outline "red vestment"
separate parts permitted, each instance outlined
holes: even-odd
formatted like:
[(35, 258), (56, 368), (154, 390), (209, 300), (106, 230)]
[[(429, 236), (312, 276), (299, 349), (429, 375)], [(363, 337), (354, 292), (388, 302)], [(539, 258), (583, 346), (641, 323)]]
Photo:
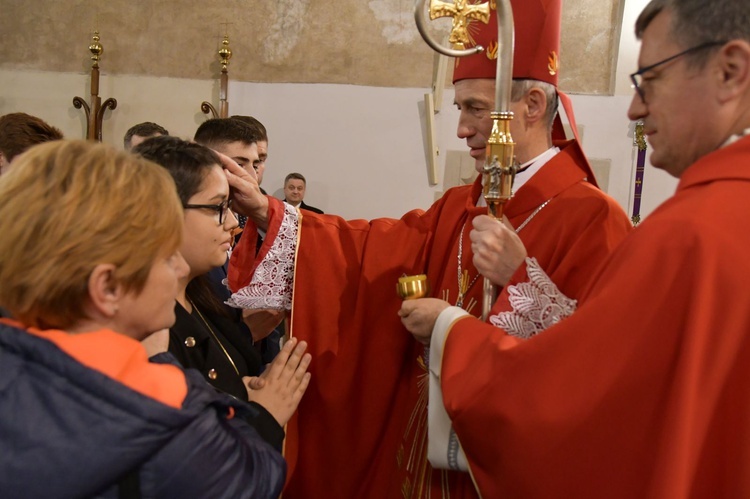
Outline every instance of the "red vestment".
[[(417, 493), (432, 484), (434, 497), (441, 497), (441, 471), (434, 471), (426, 464), (425, 413), (417, 412), (411, 427), (408, 422), (423, 392), (417, 384), (425, 370), (418, 360), (424, 350), (403, 327), (397, 314), (402, 300), (395, 293), (399, 276), (427, 273), (433, 296), (455, 303), (458, 295), (458, 249), (463, 237), (462, 270), (468, 270), (471, 285), (463, 305), (477, 304), (469, 312), (480, 316), (482, 284), (473, 265), (468, 234), (473, 218), (488, 211), (475, 205), (482, 189), (479, 180), (473, 185), (451, 189), (427, 211), (411, 211), (399, 220), (387, 219), (346, 221), (337, 217), (304, 213), (301, 224), (295, 265), (291, 334), (309, 343), (308, 351), (313, 355), (311, 384), (287, 430), (286, 454), (291, 470), (284, 498), (354, 498), (425, 497)], [(578, 144), (571, 141), (533, 176), (506, 205), (505, 213), (516, 228), (544, 203), (551, 200), (519, 234), (529, 252), (568, 296), (577, 297), (593, 272), (630, 230), (630, 222), (616, 202), (585, 181), (584, 160)], [(233, 291), (248, 283), (253, 268), (252, 249), (239, 244), (230, 261), (229, 278)], [(450, 497), (476, 497), (476, 493), (468, 473), (450, 473)], [(283, 210), (272, 202), (266, 247), (278, 230)], [(500, 292), (497, 307), (508, 299)]]
[(526, 342), (513, 341), (502, 331), (468, 317), (455, 321), (444, 344), (441, 384), (445, 406), (484, 498), (665, 498), (750, 497), (750, 284), (750, 235), (747, 218), (750, 208), (750, 138), (745, 138), (700, 159), (683, 173), (675, 195), (654, 211), (612, 255), (581, 298), (575, 314)]

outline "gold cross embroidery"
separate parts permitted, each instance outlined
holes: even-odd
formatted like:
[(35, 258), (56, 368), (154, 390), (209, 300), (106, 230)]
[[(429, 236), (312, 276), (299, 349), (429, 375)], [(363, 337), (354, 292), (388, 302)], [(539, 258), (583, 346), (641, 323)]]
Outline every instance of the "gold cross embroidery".
[(449, 37), (449, 41), (453, 46), (454, 49), (463, 50), (470, 41), (467, 28), (469, 19), (479, 20), (486, 24), (489, 20), (490, 14), (490, 6), (489, 2), (478, 4), (468, 4), (469, 0), (455, 0), (454, 3), (445, 2), (438, 0), (431, 0), (429, 9), (430, 19), (433, 20), (443, 17), (449, 17), (453, 18), (452, 29)]

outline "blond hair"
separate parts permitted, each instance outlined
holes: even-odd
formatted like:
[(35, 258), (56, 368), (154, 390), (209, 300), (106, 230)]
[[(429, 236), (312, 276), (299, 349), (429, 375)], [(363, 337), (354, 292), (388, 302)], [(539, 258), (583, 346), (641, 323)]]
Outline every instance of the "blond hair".
[(166, 171), (147, 160), (100, 144), (81, 141), (60, 141), (37, 146), (19, 158), (9, 173), (0, 178), (0, 218), (3, 236), (0, 240), (0, 304), (27, 326), (65, 329), (85, 318), (88, 280), (96, 265), (106, 263), (116, 266), (114, 277), (124, 290), (139, 293), (143, 289), (155, 258), (175, 252), (181, 243), (183, 214), (173, 181)]

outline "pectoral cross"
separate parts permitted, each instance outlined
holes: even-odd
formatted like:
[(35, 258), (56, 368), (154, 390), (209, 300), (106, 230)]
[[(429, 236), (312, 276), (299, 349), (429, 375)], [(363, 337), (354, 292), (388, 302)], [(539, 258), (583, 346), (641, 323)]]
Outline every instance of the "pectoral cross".
[[(461, 275), (461, 278), (459, 282), (459, 287), (457, 299), (455, 306), (462, 308), (464, 308), (469, 314), (477, 302), (474, 298), (470, 298), (465, 308), (464, 303), (465, 296), (471, 287), (476, 281), (479, 276), (479, 273), (470, 282), (468, 270), (464, 270)], [(448, 290), (443, 290), (443, 300), (448, 302)]]
[(452, 29), (449, 37), (449, 41), (453, 46), (454, 49), (463, 50), (470, 40), (467, 28), (469, 19), (478, 20), (488, 24), (490, 13), (490, 4), (487, 2), (480, 4), (468, 4), (469, 0), (457, 0), (453, 3), (444, 2), (439, 0), (431, 0), (429, 9), (430, 19), (433, 20), (443, 17), (449, 17), (453, 18)]

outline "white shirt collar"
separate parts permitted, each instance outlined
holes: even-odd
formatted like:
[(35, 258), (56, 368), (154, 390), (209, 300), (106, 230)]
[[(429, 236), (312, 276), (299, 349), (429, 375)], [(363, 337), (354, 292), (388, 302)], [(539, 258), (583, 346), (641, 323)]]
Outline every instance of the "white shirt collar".
[(721, 146), (723, 147), (727, 146), (741, 139), (746, 136), (750, 135), (750, 128), (747, 128), (742, 132), (738, 134), (733, 135)]
[(514, 181), (513, 191), (516, 192), (527, 182), (549, 161), (560, 151), (559, 147), (553, 146), (536, 157), (519, 166), (519, 169), (527, 168), (522, 172), (517, 174)]

